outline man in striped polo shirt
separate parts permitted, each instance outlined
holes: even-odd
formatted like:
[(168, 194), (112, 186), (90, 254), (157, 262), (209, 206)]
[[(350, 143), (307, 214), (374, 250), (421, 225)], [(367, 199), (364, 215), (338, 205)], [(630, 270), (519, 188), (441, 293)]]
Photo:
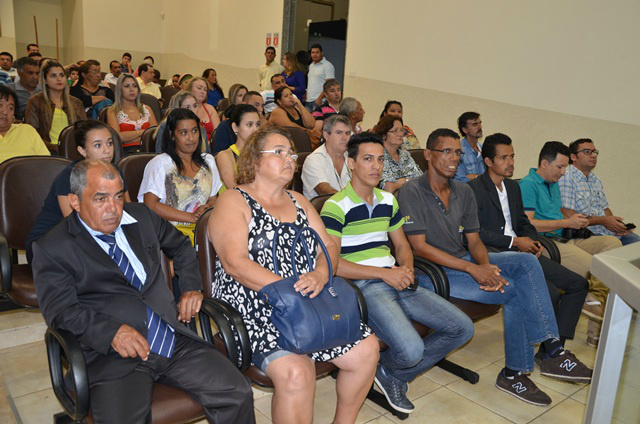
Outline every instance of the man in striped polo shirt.
[[(377, 188), (384, 165), (384, 149), (381, 138), (371, 133), (362, 133), (351, 138), (348, 144), (348, 166), (352, 172), (352, 180), (345, 188), (328, 199), (320, 213), (329, 234), (341, 247), (341, 257), (337, 271), (338, 276), (352, 279), (364, 294), (368, 310), (368, 323), (389, 348), (381, 354), (375, 381), (393, 408), (401, 412), (410, 413), (415, 409), (407, 396), (408, 383), (427, 370), (453, 350), (467, 342), (473, 334), (473, 325), (468, 317), (447, 301), (427, 289), (414, 284), (413, 255), (402, 228), (404, 222), (394, 196)], [(431, 328), (435, 331), (422, 339), (411, 323), (412, 319)], [(390, 253), (389, 238), (394, 245), (397, 261)]]

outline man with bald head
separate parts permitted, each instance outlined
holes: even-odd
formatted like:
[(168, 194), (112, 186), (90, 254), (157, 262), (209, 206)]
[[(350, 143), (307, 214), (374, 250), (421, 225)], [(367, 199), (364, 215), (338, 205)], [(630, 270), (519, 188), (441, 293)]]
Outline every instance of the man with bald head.
[[(34, 244), (33, 272), (41, 311), (50, 327), (71, 332), (76, 336), (83, 351), (89, 377), (92, 411), (95, 422), (150, 422), (152, 387), (157, 382), (181, 388), (202, 405), (208, 421), (218, 423), (236, 422), (245, 423), (254, 422), (251, 387), (230, 361), (181, 323), (191, 321), (199, 310), (203, 300), (201, 280), (195, 252), (189, 240), (170, 223), (160, 218), (143, 204), (124, 203), (123, 181), (113, 165), (102, 161), (82, 161), (75, 166), (70, 177), (71, 189), (69, 200), (74, 211), (44, 237)], [(182, 294), (177, 306), (161, 269), (161, 253), (172, 258)]]

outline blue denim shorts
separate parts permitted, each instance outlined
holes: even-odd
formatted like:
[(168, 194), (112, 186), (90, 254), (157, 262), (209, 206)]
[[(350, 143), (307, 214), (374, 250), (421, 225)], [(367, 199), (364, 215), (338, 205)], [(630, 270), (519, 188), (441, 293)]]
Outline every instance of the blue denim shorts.
[(252, 363), (258, 367), (266, 374), (266, 370), (268, 365), (275, 360), (281, 357), (294, 354), (293, 352), (287, 351), (283, 349), (277, 349), (263, 352), (259, 353), (254, 353), (252, 356)]

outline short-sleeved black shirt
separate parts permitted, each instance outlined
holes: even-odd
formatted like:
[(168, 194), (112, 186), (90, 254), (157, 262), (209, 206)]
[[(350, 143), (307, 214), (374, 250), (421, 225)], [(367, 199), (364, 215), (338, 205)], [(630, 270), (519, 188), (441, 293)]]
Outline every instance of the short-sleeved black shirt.
[(477, 205), (473, 191), (467, 184), (450, 179), (449, 184), (451, 191), (448, 210), (445, 207), (441, 200), (432, 190), (429, 184), (428, 173), (424, 173), (420, 178), (406, 182), (398, 192), (398, 200), (401, 212), (405, 218), (404, 230), (407, 235), (425, 234), (427, 243), (453, 256), (460, 258), (468, 253), (463, 244), (463, 233), (479, 233), (479, 225), (477, 213)]

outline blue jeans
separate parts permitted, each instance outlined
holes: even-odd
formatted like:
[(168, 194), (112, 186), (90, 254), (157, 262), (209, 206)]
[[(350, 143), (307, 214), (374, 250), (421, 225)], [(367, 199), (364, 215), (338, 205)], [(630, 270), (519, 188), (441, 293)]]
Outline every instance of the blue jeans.
[[(471, 275), (465, 272), (443, 267), (449, 279), (451, 297), (459, 298), (489, 304), (503, 304), (506, 366), (513, 370), (527, 372), (533, 371), (534, 345), (551, 338), (558, 338), (558, 330), (555, 316), (542, 268), (536, 257), (528, 253), (514, 252), (502, 252), (500, 253), (489, 253), (490, 262), (498, 266), (509, 285), (504, 287), (504, 293), (483, 291)], [(431, 286), (431, 280), (426, 275), (418, 275), (420, 285)], [(468, 254), (460, 258), (473, 263), (472, 257)]]
[(630, 232), (629, 234), (622, 236), (618, 237), (620, 240), (623, 246), (625, 246), (634, 243), (640, 242), (640, 237), (637, 233)]
[[(380, 355), (380, 362), (385, 368), (390, 376), (401, 382), (408, 382), (429, 369), (453, 350), (467, 342), (473, 336), (473, 323), (467, 316), (449, 302), (432, 292), (419, 286), (416, 291), (407, 290), (399, 291), (379, 279), (353, 281), (364, 294), (368, 311), (368, 324), (375, 332), (377, 336), (390, 347)], [(416, 321), (434, 330), (431, 334), (422, 339), (410, 321)]]

